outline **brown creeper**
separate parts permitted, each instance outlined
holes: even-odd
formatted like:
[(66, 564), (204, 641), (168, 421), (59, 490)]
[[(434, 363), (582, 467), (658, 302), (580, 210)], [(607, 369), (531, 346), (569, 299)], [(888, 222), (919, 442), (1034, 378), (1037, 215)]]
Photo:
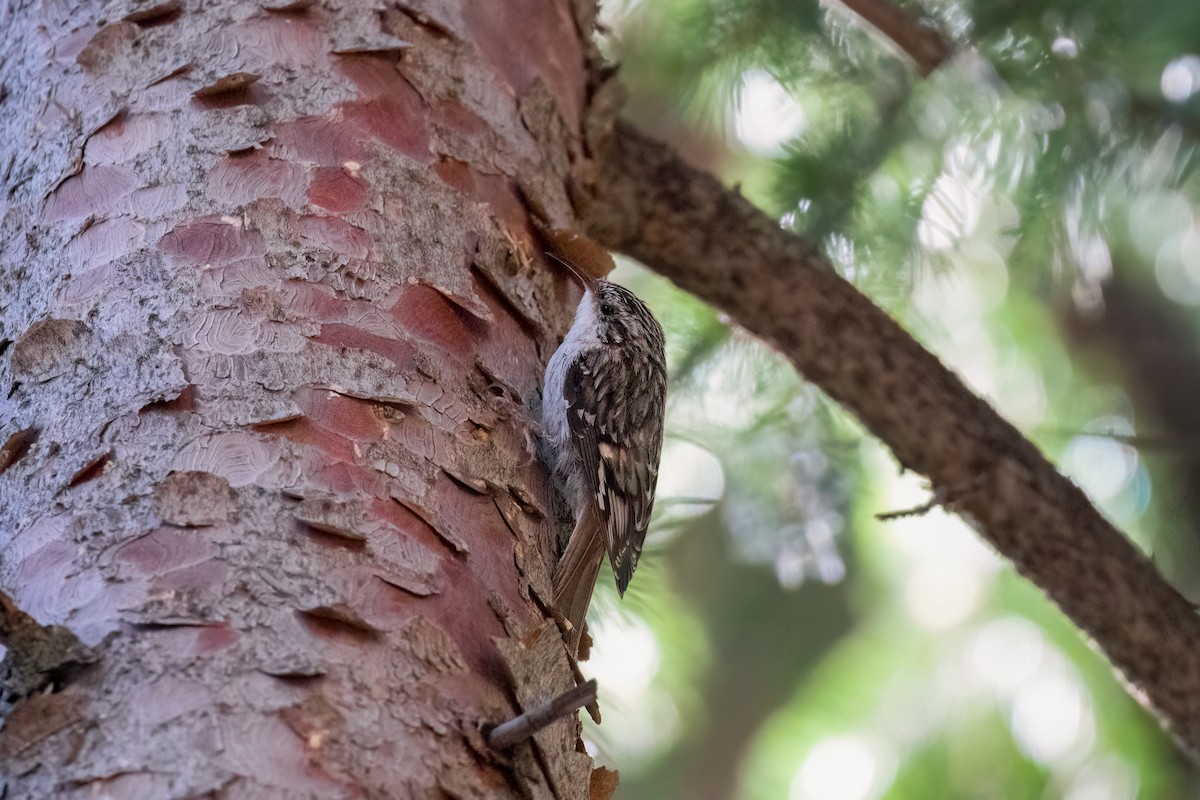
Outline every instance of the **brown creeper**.
[(586, 286), (568, 334), (547, 365), (544, 382), (542, 424), (551, 465), (562, 482), (577, 521), (554, 576), (554, 603), (580, 634), (604, 550), (608, 552), (619, 592), (624, 595), (640, 555), (653, 506), (663, 434), (666, 386), (666, 368), (663, 331), (647, 307), (629, 290), (604, 280), (591, 278), (571, 268)]

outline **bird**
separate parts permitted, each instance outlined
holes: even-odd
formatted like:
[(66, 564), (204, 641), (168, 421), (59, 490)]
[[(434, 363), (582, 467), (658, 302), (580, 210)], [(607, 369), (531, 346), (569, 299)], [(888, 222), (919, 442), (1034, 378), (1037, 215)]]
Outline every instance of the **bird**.
[(568, 333), (547, 364), (543, 384), (542, 429), (550, 463), (577, 520), (553, 576), (553, 604), (569, 623), (572, 648), (577, 646), (604, 553), (609, 557), (619, 594), (623, 597), (639, 560), (653, 508), (663, 438), (667, 379), (664, 332), (648, 307), (629, 289), (604, 279), (593, 277), (553, 254), (549, 254), (579, 277), (585, 290)]

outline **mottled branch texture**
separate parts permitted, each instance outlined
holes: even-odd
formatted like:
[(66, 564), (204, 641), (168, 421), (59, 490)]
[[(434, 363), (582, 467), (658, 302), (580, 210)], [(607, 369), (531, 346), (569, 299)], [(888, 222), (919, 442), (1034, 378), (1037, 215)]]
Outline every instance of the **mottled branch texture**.
[(929, 477), (935, 493), (1054, 601), (1098, 646), (1131, 683), (1137, 695), (1194, 758), (1200, 751), (1200, 621), (1189, 604), (1037, 449), (890, 318), (832, 270), (821, 253), (710, 176), (684, 163), (669, 149), (622, 125), (608, 127), (599, 118), (590, 126), (596, 171), (580, 177), (575, 198), (596, 240), (640, 260), (687, 290), (728, 312), (746, 328), (776, 346), (810, 380), (851, 411), (890, 448), (902, 466)]
[[(14, 0), (0, 4), (0, 489), (0, 594), (31, 621), (22, 629), (60, 631), (86, 648), (87, 668), (62, 670), (19, 693), (0, 730), (0, 795), (12, 798), (323, 797), (573, 798), (587, 796), (592, 761), (576, 749), (576, 719), (559, 719), (503, 754), (489, 747), (483, 732), (574, 687), (576, 678), (555, 627), (544, 636), (560, 504), (529, 444), (544, 364), (569, 321), (579, 293), (561, 270), (546, 268), (526, 204), (560, 228), (575, 228), (565, 183), (581, 137), (591, 23), (567, 0), (401, 2)], [(535, 635), (540, 643), (538, 674), (512, 666)]]

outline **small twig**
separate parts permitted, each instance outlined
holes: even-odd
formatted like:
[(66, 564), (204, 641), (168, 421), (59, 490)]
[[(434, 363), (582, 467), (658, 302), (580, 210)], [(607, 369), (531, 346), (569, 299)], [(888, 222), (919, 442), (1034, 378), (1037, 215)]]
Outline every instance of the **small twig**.
[[(579, 661), (576, 654), (571, 653), (568, 647), (567, 655), (568, 661), (576, 680), (581, 684), (587, 682), (579, 665)], [(598, 703), (594, 698), (591, 702), (586, 704), (585, 707), (594, 723), (598, 725), (601, 724), (601, 714)], [(586, 642), (587, 647), (590, 648), (591, 642), (591, 637), (589, 632), (585, 630), (581, 639), (580, 644), (582, 645)]]
[(506, 750), (525, 740), (554, 721), (595, 702), (597, 690), (596, 680), (592, 679), (563, 693), (549, 702), (530, 711), (521, 714), (509, 721), (495, 727), (487, 736), (489, 744), (497, 750)]
[(906, 509), (876, 513), (875, 518), (880, 521), (889, 521), (925, 515), (934, 509), (943, 505), (946, 499), (944, 491), (936, 490), (927, 502), (918, 506)]

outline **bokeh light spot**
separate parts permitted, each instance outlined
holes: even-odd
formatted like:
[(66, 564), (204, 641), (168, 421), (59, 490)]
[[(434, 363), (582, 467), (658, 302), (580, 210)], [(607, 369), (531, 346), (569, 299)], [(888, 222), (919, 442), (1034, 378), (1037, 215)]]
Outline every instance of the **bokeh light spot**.
[(772, 156), (781, 154), (785, 143), (803, 131), (807, 118), (803, 108), (781, 84), (764, 70), (749, 70), (743, 74), (739, 89), (735, 122), (736, 135), (743, 145), (757, 155)]

